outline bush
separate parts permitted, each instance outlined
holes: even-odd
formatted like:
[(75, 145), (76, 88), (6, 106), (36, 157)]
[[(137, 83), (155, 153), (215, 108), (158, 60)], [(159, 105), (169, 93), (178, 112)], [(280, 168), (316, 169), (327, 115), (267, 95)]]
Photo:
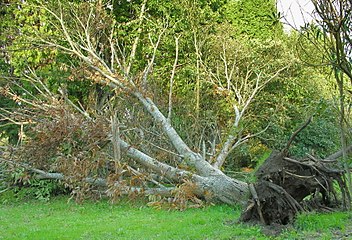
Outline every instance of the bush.
[(2, 168), (2, 178), (0, 188), (0, 203), (8, 203), (26, 200), (34, 199), (42, 201), (48, 201), (53, 196), (61, 194), (66, 194), (69, 192), (67, 190), (61, 182), (56, 180), (41, 180), (32, 178), (28, 172), (21, 168), (12, 169), (11, 174), (9, 174), (9, 169)]

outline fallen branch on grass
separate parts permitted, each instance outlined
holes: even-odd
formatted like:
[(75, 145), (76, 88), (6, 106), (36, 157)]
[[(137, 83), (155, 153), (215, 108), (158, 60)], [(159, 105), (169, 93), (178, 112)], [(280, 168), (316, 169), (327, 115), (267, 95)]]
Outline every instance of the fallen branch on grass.
[[(159, 195), (164, 197), (172, 195), (172, 191), (174, 191), (176, 187), (158, 187), (154, 188), (152, 187), (144, 188), (146, 187), (141, 187), (127, 186), (116, 181), (111, 184), (105, 179), (97, 177), (98, 178), (88, 177), (81, 180), (96, 187), (102, 187), (110, 189), (113, 188), (119, 189), (121, 194), (128, 194), (133, 193), (145, 195)], [(0, 157), (0, 161), (5, 162), (12, 165), (22, 167), (29, 172), (33, 173), (32, 177), (39, 180), (49, 179), (65, 181), (70, 180), (70, 177), (65, 175), (61, 173), (54, 173), (48, 172), (32, 167), (27, 164), (19, 163), (9, 160)]]

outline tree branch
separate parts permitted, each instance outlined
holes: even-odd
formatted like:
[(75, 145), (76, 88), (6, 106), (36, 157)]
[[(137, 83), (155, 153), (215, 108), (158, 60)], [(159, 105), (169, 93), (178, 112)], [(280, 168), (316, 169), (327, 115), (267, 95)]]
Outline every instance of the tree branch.
[(136, 149), (126, 142), (121, 139), (119, 139), (119, 144), (122, 150), (126, 151), (127, 155), (149, 169), (150, 169), (174, 181), (179, 182), (186, 178), (191, 178), (193, 174), (188, 171), (184, 170), (181, 170), (164, 163), (160, 162), (157, 160)]
[(220, 175), (224, 173), (214, 168), (204, 159), (203, 159), (201, 155), (192, 151), (182, 139), (164, 115), (160, 111), (158, 108), (150, 98), (144, 96), (136, 91), (132, 93), (143, 105), (156, 122), (160, 124), (162, 128), (164, 133), (166, 134), (177, 151), (189, 165), (195, 167), (198, 173), (203, 176), (216, 175)]
[[(343, 156), (343, 150), (340, 150), (332, 154), (325, 158), (325, 160), (335, 160)], [(351, 145), (347, 147), (345, 151), (346, 151), (346, 154), (351, 154), (352, 150), (352, 145)]]
[(288, 152), (288, 150), (289, 148), (292, 143), (296, 137), (302, 130), (308, 126), (312, 119), (312, 115), (311, 117), (309, 117), (307, 121), (299, 128), (293, 133), (286, 145), (284, 149), (282, 149), (282, 152), (284, 152), (286, 156)]
[(136, 37), (132, 46), (131, 53), (130, 53), (128, 65), (126, 71), (125, 71), (127, 76), (129, 76), (132, 64), (133, 64), (135, 58), (136, 52), (136, 50), (138, 46), (140, 35), (142, 31), (142, 24), (144, 16), (146, 10), (146, 6), (147, 0), (144, 0), (141, 7), (141, 11), (139, 16), (138, 21), (139, 28), (137, 29), (137, 33)]
[(175, 36), (176, 54), (174, 62), (173, 67), (171, 74), (170, 80), (169, 97), (168, 112), (168, 116), (167, 118), (169, 122), (171, 121), (172, 105), (172, 99), (173, 87), (174, 77), (176, 72), (177, 62), (178, 64), (179, 46), (179, 36), (177, 36), (176, 38)]

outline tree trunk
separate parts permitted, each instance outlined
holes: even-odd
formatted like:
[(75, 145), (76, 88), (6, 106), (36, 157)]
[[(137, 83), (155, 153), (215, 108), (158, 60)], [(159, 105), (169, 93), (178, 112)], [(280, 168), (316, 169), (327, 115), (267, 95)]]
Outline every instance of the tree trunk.
[[(221, 171), (212, 166), (203, 160), (200, 155), (196, 155), (199, 159), (195, 160), (198, 168), (202, 168), (198, 171), (202, 174), (197, 174), (184, 170), (179, 169), (163, 163), (141, 152), (122, 140), (120, 140), (121, 149), (125, 150), (128, 156), (134, 159), (147, 168), (151, 169), (158, 174), (166, 177), (175, 182), (181, 182), (185, 180), (190, 180), (197, 185), (194, 191), (195, 194), (200, 197), (210, 201), (222, 202), (233, 205), (240, 203), (244, 204), (248, 201), (249, 193), (248, 184), (239, 180), (233, 179), (227, 176)], [(212, 173), (206, 175), (204, 173)]]
[(250, 193), (249, 191), (248, 184), (239, 180), (233, 179), (229, 177), (224, 174), (220, 175), (205, 177), (198, 177), (193, 180), (197, 185), (198, 189), (197, 189), (196, 193), (199, 194), (207, 200), (209, 201), (226, 203), (231, 205), (242, 204), (242, 205), (246, 204), (249, 198)]
[[(232, 205), (240, 204), (245, 205), (249, 198), (249, 189), (247, 183), (231, 178), (223, 174), (205, 177), (194, 174), (187, 176), (189, 173), (186, 171), (182, 172), (177, 169), (170, 169), (169, 173), (164, 174), (174, 180), (186, 180), (187, 178), (195, 184), (194, 192), (199, 198), (204, 199), (209, 202), (215, 202), (226, 203)], [(130, 191), (143, 193), (147, 195), (152, 194), (167, 195), (167, 193), (171, 194), (174, 189), (173, 187), (163, 188), (165, 187), (143, 189), (143, 188), (132, 187), (130, 188), (126, 187), (125, 191), (126, 195)], [(27, 164), (26, 168), (35, 174), (37, 179), (49, 179), (64, 180), (68, 177), (60, 173), (49, 173), (39, 169), (31, 168)], [(108, 187), (108, 184), (106, 180), (101, 178), (94, 178), (88, 177), (82, 180), (90, 184), (101, 187)], [(119, 186), (119, 182), (115, 182), (115, 186)], [(137, 149), (132, 149), (131, 152), (138, 151)], [(180, 179), (176, 178), (177, 175)]]

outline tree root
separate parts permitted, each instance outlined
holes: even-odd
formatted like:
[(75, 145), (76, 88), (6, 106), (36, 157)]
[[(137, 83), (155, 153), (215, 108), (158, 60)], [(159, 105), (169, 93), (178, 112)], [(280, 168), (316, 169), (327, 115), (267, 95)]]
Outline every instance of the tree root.
[[(281, 224), (285, 225), (293, 221), (297, 213), (304, 211), (318, 210), (326, 212), (331, 211), (337, 208), (348, 209), (350, 208), (351, 197), (347, 187), (344, 175), (344, 171), (339, 169), (333, 161), (319, 160), (309, 155), (307, 159), (297, 160), (286, 156), (287, 151), (273, 152), (256, 173), (258, 181), (253, 187), (255, 191), (251, 190), (252, 196), (252, 200), (248, 202), (248, 206), (241, 216), (241, 221), (257, 221), (267, 225), (274, 224)], [(339, 194), (335, 191), (336, 185), (340, 189)]]
[[(240, 221), (259, 221), (267, 225), (274, 224), (281, 224), (285, 225), (289, 223), (294, 219), (298, 212), (315, 210), (328, 211), (333, 211), (335, 208), (350, 209), (351, 197), (346, 183), (344, 170), (339, 169), (339, 167), (336, 163), (336, 158), (340, 157), (340, 151), (323, 160), (318, 159), (311, 155), (307, 154), (308, 158), (299, 160), (294, 159), (288, 156), (290, 146), (296, 136), (311, 122), (311, 116), (304, 124), (293, 133), (285, 147), (280, 152), (274, 151), (259, 168), (255, 174), (258, 180), (255, 186), (256, 191), (251, 190), (253, 200), (249, 201), (248, 206), (241, 216)], [(341, 190), (339, 195), (335, 190), (336, 186)], [(352, 151), (352, 146), (347, 149)]]

